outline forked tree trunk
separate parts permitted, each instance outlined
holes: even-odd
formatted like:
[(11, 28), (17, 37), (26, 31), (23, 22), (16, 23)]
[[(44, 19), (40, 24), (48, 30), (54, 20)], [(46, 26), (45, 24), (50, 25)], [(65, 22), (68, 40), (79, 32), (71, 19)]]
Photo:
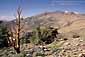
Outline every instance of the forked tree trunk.
[(17, 30), (16, 35), (15, 43), (14, 48), (18, 54), (19, 52), (20, 54), (20, 24), (21, 14), (21, 10), (22, 9), (18, 8), (17, 13), (16, 26), (17, 29), (15, 30)]

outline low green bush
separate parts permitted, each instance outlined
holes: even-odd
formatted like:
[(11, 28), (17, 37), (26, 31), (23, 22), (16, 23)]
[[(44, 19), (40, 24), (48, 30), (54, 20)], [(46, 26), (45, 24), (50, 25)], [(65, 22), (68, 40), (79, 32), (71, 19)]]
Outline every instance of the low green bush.
[[(30, 42), (34, 44), (43, 44), (45, 42), (47, 42), (45, 41), (51, 38), (52, 34), (52, 30), (51, 29), (44, 27), (39, 27), (41, 26), (38, 27), (32, 31), (33, 33), (32, 32), (32, 37), (30, 38)], [(51, 40), (49, 40), (49, 41), (50, 41)]]

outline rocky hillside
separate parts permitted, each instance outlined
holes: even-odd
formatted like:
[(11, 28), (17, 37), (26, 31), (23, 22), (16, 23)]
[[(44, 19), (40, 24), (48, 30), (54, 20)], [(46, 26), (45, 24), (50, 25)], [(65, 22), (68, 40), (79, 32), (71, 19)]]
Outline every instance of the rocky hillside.
[[(21, 25), (22, 23), (22, 27), (24, 23), (24, 30), (28, 31), (32, 29), (30, 28), (33, 28), (39, 25), (44, 26), (50, 26), (57, 27), (58, 28), (60, 33), (63, 33), (72, 31), (79, 30), (85, 28), (85, 15), (83, 14), (78, 14), (74, 12), (61, 12), (58, 11), (54, 12), (48, 12), (37, 15), (36, 16), (28, 17), (23, 20), (22, 21)], [(11, 23), (12, 26), (14, 26), (16, 21), (14, 20), (8, 23), (9, 27)]]

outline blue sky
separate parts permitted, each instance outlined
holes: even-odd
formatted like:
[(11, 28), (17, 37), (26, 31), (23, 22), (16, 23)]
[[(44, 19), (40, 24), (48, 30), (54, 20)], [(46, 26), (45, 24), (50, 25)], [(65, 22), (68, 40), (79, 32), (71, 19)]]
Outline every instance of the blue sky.
[(19, 5), (21, 5), (22, 9), (22, 12), (23, 16), (27, 17), (28, 16), (32, 16), (40, 13), (52, 11), (66, 11), (64, 10), (72, 11), (76, 11), (80, 13), (85, 13), (85, 0), (0, 0), (0, 19), (13, 19), (16, 14), (16, 10)]

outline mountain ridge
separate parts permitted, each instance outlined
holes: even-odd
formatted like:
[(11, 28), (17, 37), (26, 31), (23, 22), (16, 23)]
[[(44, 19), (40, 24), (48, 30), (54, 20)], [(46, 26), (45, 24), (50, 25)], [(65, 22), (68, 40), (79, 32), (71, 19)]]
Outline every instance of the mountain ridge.
[[(85, 20), (85, 15), (84, 14), (76, 14), (74, 12), (68, 12), (68, 13), (66, 13), (61, 11), (56, 11), (56, 12), (45, 12), (46, 13), (39, 14), (31, 17), (28, 17), (26, 18), (21, 21), (21, 24), (24, 24), (24, 28), (26, 28), (24, 30), (26, 29), (28, 31), (31, 30), (32, 28), (37, 27), (38, 25), (41, 25), (41, 26), (53, 26), (53, 27), (56, 27), (59, 28), (59, 32), (63, 33), (62, 32), (66, 32), (66, 30), (64, 28), (71, 26), (71, 25), (73, 25), (73, 23), (75, 23), (76, 21), (80, 21), (78, 24), (81, 24), (81, 26), (83, 26), (81, 23), (83, 22), (84, 23), (83, 21), (80, 20)], [(16, 22), (14, 20), (9, 22), (8, 24), (10, 25), (11, 24), (12, 25), (13, 24), (14, 25)], [(74, 27), (76, 27), (76, 25), (78, 26), (77, 24), (74, 24), (75, 26)], [(71, 30), (71, 29), (67, 29), (67, 30)], [(9, 24), (10, 23), (10, 24)], [(25, 24), (24, 23), (25, 23)], [(76, 30), (76, 29), (75, 30)], [(68, 32), (69, 32), (69, 31)]]

